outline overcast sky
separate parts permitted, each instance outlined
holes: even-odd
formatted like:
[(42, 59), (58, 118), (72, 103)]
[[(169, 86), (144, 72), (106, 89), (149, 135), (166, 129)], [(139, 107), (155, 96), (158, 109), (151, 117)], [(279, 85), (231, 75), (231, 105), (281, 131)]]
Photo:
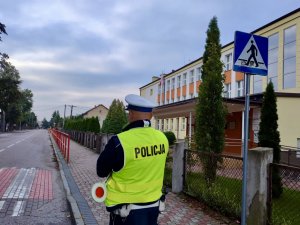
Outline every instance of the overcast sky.
[[(191, 0), (182, 1), (176, 0), (71, 0), (0, 0), (0, 22), (6, 25), (7, 35), (2, 36), (3, 42), (0, 42), (0, 52), (6, 52), (10, 57), (12, 64), (19, 70), (22, 81), (22, 88), (31, 89), (34, 95), (34, 103), (33, 110), (37, 115), (39, 120), (45, 118), (49, 120), (53, 111), (58, 109), (63, 116), (64, 104), (78, 106), (73, 109), (73, 115), (84, 112), (98, 104), (103, 104), (108, 108), (114, 98), (123, 100), (125, 95), (132, 93), (139, 94), (139, 88), (150, 82), (152, 76), (158, 76), (163, 72), (167, 73), (184, 65), (202, 56), (204, 48), (208, 23), (213, 16), (217, 16), (219, 28), (221, 33), (221, 44), (224, 45), (234, 40), (234, 31), (238, 30), (246, 32), (250, 32), (296, 9), (300, 6), (299, 0)], [(67, 107), (67, 115), (70, 115), (70, 107)]]

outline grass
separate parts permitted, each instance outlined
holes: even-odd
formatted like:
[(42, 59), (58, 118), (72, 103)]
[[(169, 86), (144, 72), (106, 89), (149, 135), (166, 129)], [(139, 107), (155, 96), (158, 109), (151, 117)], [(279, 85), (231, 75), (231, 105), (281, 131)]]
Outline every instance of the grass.
[(241, 180), (231, 178), (223, 177), (217, 177), (217, 178), (213, 186), (209, 188), (206, 185), (203, 175), (198, 173), (188, 173), (186, 177), (186, 181), (185, 190), (186, 193), (195, 197), (204, 202), (212, 208), (217, 210), (222, 213), (228, 216), (232, 216), (237, 218), (240, 216), (241, 206), (241, 196), (242, 184)]
[(272, 207), (273, 205), (272, 214), (272, 221), (274, 225), (299, 225), (300, 223), (299, 209), (300, 203), (300, 193), (299, 191), (291, 190), (293, 189), (284, 188), (282, 194), (280, 198), (276, 199), (273, 198)]
[[(212, 208), (228, 216), (232, 216), (236, 218), (240, 218), (241, 208), (242, 181), (238, 179), (223, 177), (217, 177), (213, 187), (209, 188), (206, 185), (203, 175), (198, 173), (187, 173), (186, 179), (185, 192), (190, 195), (204, 202)], [(273, 199), (272, 206), (272, 225), (299, 225), (300, 223), (299, 209), (300, 201), (300, 192), (286, 188), (284, 188), (282, 196), (278, 199)], [(172, 169), (166, 167), (164, 182), (165, 186), (171, 187), (172, 181)]]
[(168, 167), (165, 168), (164, 179), (164, 185), (168, 187), (172, 187), (172, 169)]

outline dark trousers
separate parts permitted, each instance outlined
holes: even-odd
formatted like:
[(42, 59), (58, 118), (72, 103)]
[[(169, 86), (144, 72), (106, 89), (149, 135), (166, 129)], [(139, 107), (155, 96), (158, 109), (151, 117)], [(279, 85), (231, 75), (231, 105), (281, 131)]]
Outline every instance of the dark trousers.
[(119, 216), (112, 213), (110, 213), (110, 221), (109, 225), (158, 225), (157, 221), (159, 213), (159, 211), (158, 207), (151, 207), (153, 208), (149, 208), (141, 209), (131, 210), (129, 214), (126, 218), (122, 218)]

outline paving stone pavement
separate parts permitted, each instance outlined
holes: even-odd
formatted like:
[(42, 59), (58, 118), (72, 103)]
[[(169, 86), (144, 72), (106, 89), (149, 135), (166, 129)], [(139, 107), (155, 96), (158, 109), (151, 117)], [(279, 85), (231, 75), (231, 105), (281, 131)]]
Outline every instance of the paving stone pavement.
[[(82, 146), (71, 140), (70, 147), (70, 160), (69, 167), (76, 183), (81, 193), (86, 200), (98, 224), (105, 225), (109, 225), (109, 215), (106, 211), (104, 203), (97, 203), (92, 199), (91, 192), (91, 188), (93, 184), (101, 180), (96, 173), (96, 162), (99, 155), (89, 149)], [(176, 194), (169, 192), (166, 198), (166, 211), (159, 215), (159, 225), (223, 225), (228, 224), (235, 225), (236, 223), (208, 209), (199, 202), (183, 194)]]

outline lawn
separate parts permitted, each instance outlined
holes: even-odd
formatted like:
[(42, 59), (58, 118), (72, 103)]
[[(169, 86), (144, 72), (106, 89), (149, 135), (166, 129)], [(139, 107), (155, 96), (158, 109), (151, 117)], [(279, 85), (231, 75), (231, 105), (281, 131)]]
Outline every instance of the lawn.
[[(184, 186), (184, 192), (204, 202), (212, 208), (228, 216), (232, 216), (236, 218), (240, 218), (241, 206), (242, 180), (232, 178), (224, 177), (217, 177), (215, 184), (211, 188), (207, 188), (205, 182), (203, 175), (198, 173), (188, 173), (186, 177), (186, 182)], [(284, 188), (282, 196), (278, 199), (273, 199), (272, 220), (272, 224), (277, 225), (299, 225), (300, 223), (299, 209), (300, 203), (300, 192), (286, 188)], [(165, 168), (165, 176), (164, 185), (171, 187), (172, 179), (172, 172), (171, 168)]]
[(272, 206), (273, 204), (272, 214), (272, 218), (273, 224), (277, 225), (299, 225), (300, 223), (300, 208), (299, 210), (300, 202), (300, 193), (299, 191), (291, 190), (293, 189), (284, 188), (281, 197), (278, 199), (273, 199)]
[(212, 208), (217, 210), (222, 213), (228, 216), (232, 216), (237, 218), (240, 216), (241, 204), (241, 196), (242, 184), (240, 180), (231, 178), (223, 177), (217, 177), (217, 178), (213, 186), (209, 188), (206, 185), (203, 174), (192, 173), (188, 173), (186, 177), (186, 181), (185, 190), (186, 193), (195, 197), (204, 202)]

